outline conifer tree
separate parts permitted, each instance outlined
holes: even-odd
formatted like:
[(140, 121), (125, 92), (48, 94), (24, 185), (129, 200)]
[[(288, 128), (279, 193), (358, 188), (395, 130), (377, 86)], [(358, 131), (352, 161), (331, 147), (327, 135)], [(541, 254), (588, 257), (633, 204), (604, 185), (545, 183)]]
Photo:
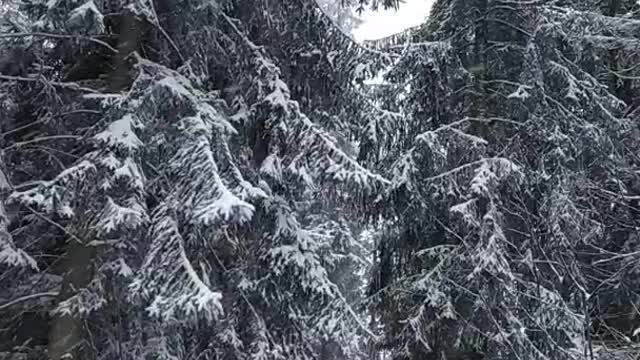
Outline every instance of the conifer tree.
[[(618, 206), (604, 203), (634, 193), (637, 144), (632, 119), (624, 116), (625, 103), (595, 73), (611, 64), (596, 54), (606, 51), (613, 40), (633, 51), (635, 20), (605, 16), (593, 8), (580, 10), (570, 4), (452, 0), (436, 2), (430, 19), (387, 75), (388, 107), (403, 114), (400, 126), (386, 126), (389, 143), (373, 138), (367, 154), (382, 154), (381, 169), (391, 167), (392, 189), (384, 201), (393, 205), (382, 210), (386, 218), (379, 233), (376, 267), (370, 294), (376, 299), (373, 318), (385, 336), (379, 346), (397, 359), (435, 358), (484, 353), (488, 358), (531, 359), (581, 359), (603, 351), (594, 341), (599, 292), (607, 293), (611, 281), (630, 290), (635, 287), (610, 271), (593, 264), (616, 263), (621, 257), (632, 256), (630, 250), (604, 250), (617, 236), (631, 240), (635, 236), (611, 230), (620, 227), (619, 218), (609, 213)], [(595, 199), (608, 193), (603, 203)]]
[[(55, 251), (60, 261), (42, 260), (43, 270), (31, 276), (48, 276), (46, 304), (26, 300), (19, 303), (42, 314), (38, 327), (50, 323), (44, 339), (10, 339), (2, 350), (35, 356), (45, 348), (49, 359), (78, 358), (194, 358), (276, 359), (362, 357), (368, 330), (354, 301), (359, 290), (343, 272), (357, 273), (363, 263), (356, 234), (359, 222), (348, 215), (360, 199), (389, 182), (359, 165), (350, 146), (350, 132), (364, 116), (363, 108), (344, 93), (356, 92), (350, 81), (365, 63), (384, 63), (386, 57), (356, 45), (311, 0), (281, 3), (245, 1), (205, 2), (61, 2), (21, 2), (20, 13), (32, 19), (24, 30), (10, 32), (5, 39), (23, 39), (20, 49), (34, 49), (40, 67), (30, 66), (25, 73), (2, 75), (3, 83), (33, 92), (47, 90), (42, 98), (23, 98), (22, 108), (37, 107), (51, 108), (53, 120), (67, 113), (77, 115), (56, 130), (64, 133), (49, 135), (51, 119), (32, 111), (24, 122), (36, 122), (36, 141), (50, 140), (49, 150), (70, 155), (44, 174), (9, 172), (8, 181), (21, 184), (4, 191), (16, 215), (7, 221), (13, 230), (20, 226), (19, 236), (1, 236), (10, 266), (34, 263), (22, 246), (43, 232), (50, 232), (51, 248), (35, 245), (32, 253)], [(24, 319), (13, 300), (33, 280), (26, 273), (22, 279), (5, 279), (11, 295), (0, 308)], [(18, 163), (23, 134), (17, 132), (22, 122), (7, 129), (16, 135), (7, 139), (11, 165)], [(57, 162), (53, 158), (36, 162), (37, 166)], [(24, 340), (29, 346), (15, 349)]]

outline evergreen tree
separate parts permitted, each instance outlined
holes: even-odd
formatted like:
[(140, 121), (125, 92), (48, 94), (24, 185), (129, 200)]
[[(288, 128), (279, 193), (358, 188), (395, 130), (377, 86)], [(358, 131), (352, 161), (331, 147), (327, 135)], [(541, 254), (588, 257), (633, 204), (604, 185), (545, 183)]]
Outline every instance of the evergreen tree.
[[(614, 288), (631, 290), (637, 287), (612, 270), (621, 258), (632, 255), (633, 232), (620, 232), (620, 226), (636, 227), (637, 218), (610, 214), (620, 205), (611, 205), (636, 192), (636, 132), (631, 118), (624, 116), (625, 103), (596, 73), (611, 64), (597, 54), (606, 51), (614, 40), (633, 53), (635, 21), (627, 18), (613, 18), (594, 8), (579, 10), (571, 4), (456, 0), (436, 2), (430, 19), (415, 42), (405, 47), (399, 60), (387, 75), (386, 107), (403, 114), (401, 125), (385, 126), (387, 142), (371, 137), (365, 157), (384, 155), (377, 162), (381, 169), (390, 168), (392, 187), (385, 200), (391, 207), (381, 210), (385, 220), (379, 233), (375, 275), (370, 290), (376, 304), (372, 319), (386, 336), (379, 345), (396, 359), (436, 358), (485, 353), (488, 358), (523, 359), (581, 359), (605, 350), (594, 344), (600, 297)], [(632, 335), (632, 330), (600, 327), (600, 331)], [(627, 244), (627, 248), (607, 248), (615, 242)], [(378, 120), (365, 129), (384, 126)], [(617, 343), (618, 348), (633, 345)]]
[[(6, 129), (8, 184), (20, 184), (4, 190), (14, 215), (4, 221), (14, 238), (2, 235), (3, 262), (21, 276), (2, 279), (8, 295), (0, 309), (25, 320), (19, 308), (37, 312), (40, 318), (30, 320), (30, 326), (49, 327), (40, 338), (9, 335), (2, 350), (35, 357), (46, 349), (48, 358), (194, 358), (243, 358), (272, 359), (364, 357), (363, 344), (368, 331), (355, 304), (360, 289), (354, 276), (364, 264), (356, 235), (359, 221), (348, 216), (357, 202), (389, 181), (359, 166), (350, 147), (349, 133), (365, 113), (347, 93), (357, 94), (350, 80), (366, 64), (386, 61), (386, 57), (356, 45), (310, 0), (281, 3), (245, 1), (210, 2), (24, 2), (20, 3), (19, 14), (29, 16), (26, 27), (3, 36), (18, 49), (34, 55), (39, 66), (25, 66), (24, 72), (2, 74), (4, 85), (43, 95), (35, 98), (3, 91), (3, 97), (23, 102), (5, 110), (14, 122)], [(22, 145), (43, 142), (51, 152), (65, 157), (36, 158), (20, 149)], [(27, 254), (40, 252), (60, 260), (42, 259), (40, 273), (28, 272), (36, 265)], [(39, 296), (29, 289), (35, 275), (49, 278)], [(31, 133), (20, 132), (21, 127), (36, 125)], [(63, 114), (74, 115), (54, 127)]]
[[(0, 312), (0, 357), (35, 359), (355, 359), (620, 359), (637, 357), (638, 321), (639, 145), (637, 103), (638, 5), (630, 1), (566, 1), (438, 0), (426, 25), (362, 47), (345, 34), (352, 19), (349, 6), (398, 7), (398, 1), (177, 1), (22, 0), (4, 5), (0, 27)], [(363, 81), (382, 74), (383, 81)]]
[(359, 18), (351, 5), (343, 3), (339, 1), (323, 0), (319, 0), (318, 3), (320, 7), (325, 13), (327, 16), (335, 21), (337, 26), (347, 34), (351, 34), (353, 30), (362, 24), (362, 19)]

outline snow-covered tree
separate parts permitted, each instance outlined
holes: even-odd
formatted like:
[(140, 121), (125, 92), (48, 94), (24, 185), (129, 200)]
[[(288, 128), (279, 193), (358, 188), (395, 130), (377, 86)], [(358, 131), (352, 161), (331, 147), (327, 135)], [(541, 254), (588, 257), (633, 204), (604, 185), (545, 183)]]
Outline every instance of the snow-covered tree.
[[(2, 243), (14, 260), (20, 255), (31, 265), (30, 252), (20, 249), (39, 233), (49, 232), (53, 246), (34, 246), (33, 253), (55, 251), (61, 262), (44, 260), (42, 274), (57, 276), (45, 297), (57, 296), (55, 303), (28, 303), (51, 317), (45, 339), (37, 339), (24, 348), (1, 349), (34, 355), (46, 346), (49, 358), (191, 358), (195, 352), (203, 358), (274, 359), (364, 357), (366, 339), (370, 335), (356, 302), (361, 288), (352, 275), (360, 272), (364, 262), (357, 234), (361, 220), (352, 216), (356, 204), (389, 182), (358, 164), (349, 136), (367, 114), (356, 101), (357, 89), (351, 81), (364, 67), (386, 62), (387, 57), (354, 44), (313, 1), (273, 2), (238, 1), (214, 2), (28, 2), (20, 3), (21, 14), (35, 20), (3, 38), (24, 40), (19, 49), (34, 50), (39, 65), (28, 67), (26, 72), (2, 75), (3, 85), (45, 92), (43, 97), (23, 98), (17, 109), (44, 106), (53, 114), (29, 113), (29, 120), (37, 124), (35, 141), (45, 141), (49, 152), (64, 152), (58, 168), (47, 168), (45, 174), (9, 172), (8, 181), (21, 185), (7, 189), (7, 204), (16, 209), (10, 227), (22, 229)], [(13, 165), (29, 154), (17, 151), (24, 141), (17, 122), (6, 129), (16, 134), (5, 148)], [(16, 311), (12, 301), (32, 278), (7, 280), (11, 291), (0, 311)], [(57, 120), (61, 113), (74, 115), (52, 135), (48, 116)], [(58, 162), (52, 156), (33, 165), (43, 167)]]
[(4, 5), (0, 30), (0, 357), (69, 359), (364, 359), (381, 356), (396, 359), (599, 359), (636, 357), (638, 329), (638, 239), (640, 195), (636, 93), (638, 48), (637, 4), (627, 1), (565, 1), (439, 0), (425, 25), (381, 42), (357, 45), (325, 12), (349, 13), (349, 6), (398, 6), (397, 1), (317, 2), (313, 0), (130, 1), (22, 0)]
[[(619, 217), (611, 214), (618, 206), (611, 199), (636, 196), (637, 142), (632, 119), (624, 116), (625, 103), (594, 72), (611, 65), (597, 55), (614, 41), (633, 52), (635, 20), (611, 17), (592, 9), (580, 11), (569, 4), (453, 0), (436, 2), (429, 22), (418, 33), (416, 42), (400, 48), (401, 56), (387, 74), (383, 104), (403, 116), (385, 127), (384, 138), (368, 137), (367, 157), (384, 155), (378, 161), (381, 170), (390, 169), (392, 188), (385, 200), (391, 207), (375, 206), (387, 220), (379, 233), (376, 271), (371, 290), (376, 309), (371, 318), (386, 336), (379, 345), (395, 358), (450, 357), (471, 351), (493, 358), (518, 359), (582, 359), (599, 350), (592, 336), (596, 331), (593, 316), (600, 316), (597, 294), (622, 286), (628, 290), (636, 287), (610, 271), (621, 258), (634, 254), (633, 250), (605, 250), (618, 237), (633, 240), (632, 231), (621, 235)], [(365, 136), (384, 125), (376, 122), (363, 129)], [(635, 229), (637, 219), (626, 216), (625, 225)]]
[(362, 23), (362, 19), (359, 18), (354, 7), (350, 4), (332, 0), (318, 0), (318, 4), (328, 17), (335, 21), (337, 26), (347, 34), (349, 34)]

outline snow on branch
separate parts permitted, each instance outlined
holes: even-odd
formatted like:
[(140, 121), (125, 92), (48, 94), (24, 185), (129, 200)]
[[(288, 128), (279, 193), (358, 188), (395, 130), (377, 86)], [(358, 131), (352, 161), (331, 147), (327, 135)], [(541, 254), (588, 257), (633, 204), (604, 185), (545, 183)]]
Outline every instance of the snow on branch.
[(152, 226), (150, 232), (151, 246), (138, 275), (130, 287), (135, 297), (139, 296), (146, 301), (150, 302), (147, 308), (148, 313), (165, 321), (175, 321), (192, 320), (203, 317), (210, 321), (216, 319), (223, 314), (220, 292), (214, 291), (207, 286), (196, 272), (186, 254), (184, 241), (179, 231), (177, 223), (166, 204), (162, 204), (152, 217)]
[[(178, 151), (170, 163), (169, 167), (172, 177), (176, 182), (175, 194), (178, 208), (193, 213), (193, 220), (204, 225), (210, 225), (218, 221), (235, 221), (242, 223), (252, 218), (254, 206), (242, 200), (229, 189), (220, 176), (218, 168), (209, 141), (204, 135), (200, 134), (192, 138), (185, 138), (184, 144)], [(202, 189), (197, 192), (192, 189)]]
[[(334, 138), (313, 123), (301, 113), (300, 120), (303, 126), (303, 131), (307, 131), (312, 137), (305, 137), (303, 132), (303, 146), (307, 146), (307, 150), (318, 151), (322, 154), (326, 154), (326, 157), (317, 159), (314, 164), (319, 165), (331, 175), (333, 179), (344, 182), (352, 182), (361, 187), (367, 188), (371, 187), (370, 182), (378, 183), (384, 186), (391, 184), (390, 180), (372, 172), (361, 165), (349, 155), (346, 154), (337, 144)], [(314, 149), (314, 145), (319, 147)]]
[[(265, 104), (273, 116), (271, 127), (276, 131), (284, 131), (283, 138), (293, 142), (295, 147), (301, 151), (283, 167), (301, 176), (310, 173), (304, 168), (317, 169), (323, 171), (336, 181), (354, 184), (360, 188), (371, 189), (376, 184), (384, 186), (390, 185), (390, 181), (362, 166), (354, 158), (343, 151), (337, 143), (336, 139), (315, 123), (301, 111), (299, 104), (290, 98), (290, 92), (287, 85), (280, 77), (280, 69), (268, 58), (261, 56), (255, 59), (258, 74), (260, 74), (258, 92), (262, 97), (254, 107), (253, 112), (258, 112), (257, 106)], [(279, 114), (276, 109), (284, 112), (284, 114)], [(269, 161), (274, 162), (273, 156)]]
[(12, 237), (7, 228), (8, 223), (8, 219), (5, 212), (4, 205), (0, 200), (0, 264), (12, 266), (28, 267), (37, 271), (38, 267), (36, 261), (24, 251), (16, 247), (12, 238)]
[(141, 124), (134, 114), (127, 114), (120, 119), (112, 122), (107, 128), (107, 129), (94, 136), (94, 140), (103, 141), (108, 145), (114, 147), (123, 147), (129, 151), (136, 149), (142, 145), (141, 141), (133, 130), (141, 126)]

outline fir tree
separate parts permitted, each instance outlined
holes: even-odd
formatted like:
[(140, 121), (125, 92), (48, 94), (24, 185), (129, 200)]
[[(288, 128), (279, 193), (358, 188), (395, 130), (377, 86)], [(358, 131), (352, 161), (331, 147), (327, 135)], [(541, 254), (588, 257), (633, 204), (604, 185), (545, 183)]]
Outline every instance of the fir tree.
[[(23, 180), (14, 172), (8, 178), (25, 184), (12, 190), (7, 203), (19, 210), (12, 222), (24, 224), (19, 238), (3, 240), (3, 247), (10, 250), (13, 267), (18, 253), (33, 264), (19, 246), (39, 232), (49, 231), (61, 261), (56, 269), (47, 263), (42, 273), (57, 275), (47, 294), (56, 293), (56, 302), (33, 308), (52, 314), (47, 335), (30, 346), (32, 357), (46, 344), (49, 358), (190, 358), (194, 352), (206, 358), (358, 358), (364, 356), (363, 343), (368, 331), (354, 302), (358, 295), (339, 272), (358, 272), (363, 263), (355, 235), (359, 222), (347, 215), (363, 195), (371, 194), (389, 181), (358, 165), (349, 146), (349, 131), (355, 127), (343, 117), (364, 118), (363, 109), (339, 91), (356, 93), (350, 82), (362, 63), (385, 62), (385, 57), (354, 44), (313, 2), (262, 3), (263, 8), (246, 1), (218, 3), (184, 2), (83, 3), (63, 1), (45, 3), (23, 2), (20, 13), (38, 19), (22, 32), (6, 36), (27, 41), (24, 47), (37, 49), (42, 72), (2, 75), (8, 86), (24, 86), (27, 91), (49, 90), (44, 99), (28, 99), (24, 107), (54, 102), (56, 112), (90, 114), (60, 129), (65, 135), (48, 136), (53, 150), (72, 154), (43, 177), (31, 173)], [(31, 279), (13, 279), (7, 282), (13, 294)], [(10, 138), (8, 150), (19, 148), (20, 137)], [(32, 113), (29, 120), (48, 124), (41, 114)], [(40, 126), (35, 130), (43, 141), (48, 127)], [(2, 309), (15, 311), (10, 297)], [(39, 166), (54, 162), (56, 158), (38, 162)]]
[[(622, 234), (610, 231), (618, 221), (606, 205), (594, 203), (596, 195), (586, 189), (595, 187), (619, 197), (635, 182), (634, 129), (630, 118), (622, 116), (625, 104), (593, 73), (609, 64), (594, 55), (610, 47), (611, 35), (622, 44), (632, 44), (634, 20), (610, 18), (595, 11), (581, 12), (568, 5), (490, 2), (438, 1), (417, 42), (407, 46), (387, 76), (388, 106), (404, 114), (402, 124), (392, 133), (395, 141), (379, 142), (374, 153), (387, 155), (378, 162), (386, 169), (392, 164), (393, 184), (386, 201), (392, 204), (379, 235), (376, 270), (371, 289), (377, 303), (373, 316), (386, 336), (380, 345), (395, 358), (450, 357), (465, 351), (483, 352), (490, 358), (583, 358), (599, 351), (593, 340), (597, 293), (611, 280), (610, 270), (594, 269), (592, 252), (604, 257), (600, 262), (610, 262), (620, 250), (606, 254), (598, 250)], [(580, 31), (572, 22), (581, 22)]]

